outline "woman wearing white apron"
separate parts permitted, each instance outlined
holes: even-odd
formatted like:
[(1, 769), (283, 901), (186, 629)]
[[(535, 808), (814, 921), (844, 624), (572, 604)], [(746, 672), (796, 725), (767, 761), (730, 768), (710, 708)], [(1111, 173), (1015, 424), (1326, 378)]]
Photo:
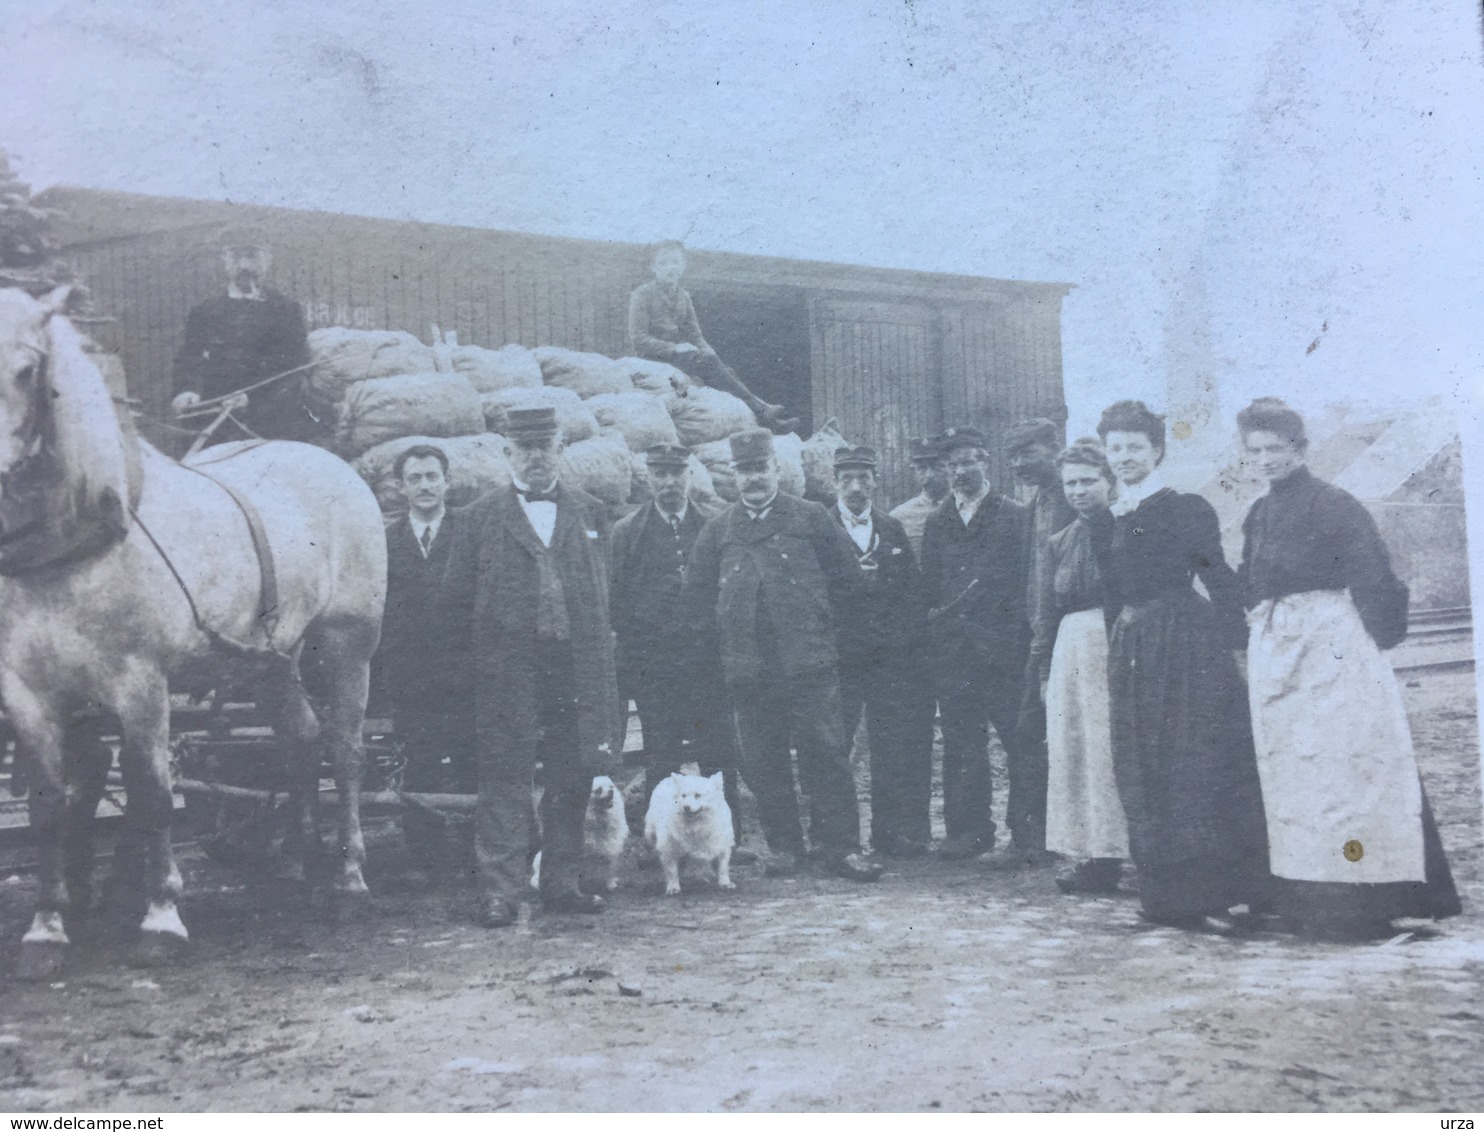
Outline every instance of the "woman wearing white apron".
[(1242, 578), (1250, 628), (1248, 663), (1251, 715), (1280, 909), (1301, 932), (1326, 939), (1363, 939), (1386, 934), (1394, 917), (1446, 917), (1460, 912), (1458, 896), (1421, 783), (1400, 689), (1383, 652), (1406, 637), (1407, 589), (1392, 572), (1388, 551), (1369, 512), (1350, 494), (1313, 476), (1305, 465), (1307, 438), (1302, 418), (1279, 399), (1262, 397), (1239, 414), (1238, 427), (1250, 462), (1270, 486), (1246, 517)]
[(1094, 539), (1110, 540), (1113, 521), (1108, 505), (1115, 481), (1098, 440), (1078, 439), (1057, 458), (1063, 492), (1079, 518), (1049, 539), (1036, 584), (1040, 591), (1033, 628), (1032, 659), (1039, 674), (1047, 713), (1048, 783), (1046, 829), (1047, 849), (1071, 859), (1074, 865), (1055, 878), (1062, 892), (1111, 892), (1117, 889), (1122, 860), (1128, 856), (1128, 832), (1113, 770), (1108, 685), (1108, 642), (1103, 590), (1095, 556)]

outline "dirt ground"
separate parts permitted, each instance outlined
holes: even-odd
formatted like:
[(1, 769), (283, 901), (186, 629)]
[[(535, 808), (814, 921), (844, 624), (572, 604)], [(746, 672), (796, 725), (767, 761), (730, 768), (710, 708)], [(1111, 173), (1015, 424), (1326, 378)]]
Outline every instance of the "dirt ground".
[(54, 985), (26, 986), (9, 978), (17, 942), (28, 921), (33, 880), (0, 877), (0, 1109), (50, 1113), (281, 1110), (1478, 1110), (1484, 1107), (1484, 886), (1477, 726), (1472, 673), (1431, 674), (1406, 689), (1425, 779), (1466, 905), (1465, 916), (1386, 944), (1346, 947), (1265, 934), (1232, 940), (1143, 925), (1133, 894), (1097, 899), (1060, 896), (1048, 870), (992, 874), (976, 863), (896, 862), (879, 885), (861, 886), (830, 878), (767, 879), (755, 865), (734, 869), (738, 890), (721, 893), (697, 877), (678, 900), (662, 897), (658, 872), (633, 869), (607, 913), (594, 919), (527, 914), (515, 929), (480, 931), (457, 884), (433, 885), (403, 866), (400, 836), (386, 821), (373, 827), (369, 875), (377, 898), (369, 921), (339, 926), (293, 895), (183, 852), (192, 953), (170, 970), (130, 970), (123, 938), (81, 932), (68, 973)]

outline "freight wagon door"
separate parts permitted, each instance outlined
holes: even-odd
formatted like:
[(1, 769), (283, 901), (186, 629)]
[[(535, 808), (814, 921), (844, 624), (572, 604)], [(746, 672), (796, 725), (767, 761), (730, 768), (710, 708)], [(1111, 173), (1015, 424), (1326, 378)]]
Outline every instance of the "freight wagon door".
[(810, 304), (812, 377), (815, 423), (820, 426), (831, 417), (838, 419), (840, 430), (852, 443), (872, 445), (879, 453), (877, 504), (890, 507), (914, 495), (917, 490), (911, 473), (909, 438), (938, 432), (942, 428), (939, 331), (937, 312), (927, 304), (899, 301), (815, 299)]

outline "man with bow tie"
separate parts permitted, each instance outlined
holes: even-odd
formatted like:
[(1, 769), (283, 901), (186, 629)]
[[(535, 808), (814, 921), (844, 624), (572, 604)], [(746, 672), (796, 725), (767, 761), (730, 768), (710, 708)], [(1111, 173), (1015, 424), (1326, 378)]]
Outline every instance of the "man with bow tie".
[(506, 430), (506, 453), (514, 473), (511, 487), (490, 492), (467, 507), (456, 529), (443, 584), (445, 632), (470, 635), (478, 781), (475, 840), (480, 888), (480, 923), (490, 927), (507, 926), (517, 918), (516, 900), (525, 890), (532, 772), (538, 760), (543, 770), (541, 901), (548, 910), (592, 913), (604, 910), (603, 898), (579, 890), (584, 818), (593, 776), (615, 770), (620, 750), (614, 646), (609, 614), (609, 536), (603, 503), (559, 479), (563, 444), (552, 408), (511, 409)]
[(987, 741), (991, 723), (1007, 756), (1011, 796), (1026, 789), (1016, 727), (1030, 642), (1027, 602), (1030, 527), (1027, 508), (993, 491), (989, 481), (988, 439), (976, 427), (951, 428), (940, 437), (950, 478), (951, 494), (925, 524), (922, 547), (922, 569), (937, 698), (942, 723), (945, 821), (948, 835), (938, 854), (948, 860), (974, 858), (994, 848), (996, 826), (991, 816), (991, 767)]
[[(386, 600), (381, 643), (376, 657), (374, 685), (390, 711), (407, 760), (402, 785), (415, 792), (470, 792), (474, 785), (468, 750), (472, 725), (463, 678), (467, 667), (437, 629), (436, 605), (458, 516), (446, 508), (449, 460), (441, 447), (413, 444), (397, 457), (392, 471), (409, 511), (386, 528), (388, 566)], [(444, 823), (430, 814), (416, 810), (405, 813), (402, 826), (410, 856), (427, 871), (445, 868), (452, 862)]]
[(716, 641), (726, 685), (737, 715), (744, 775), (757, 800), (773, 876), (796, 874), (807, 853), (789, 748), (797, 748), (799, 777), (810, 802), (812, 839), (831, 871), (852, 880), (876, 881), (882, 869), (861, 854), (859, 817), (840, 693), (835, 627), (850, 599), (863, 585), (856, 547), (823, 506), (779, 492), (779, 472), (771, 432), (760, 428), (732, 436), (729, 446), (741, 499), (707, 523), (693, 549), (686, 585), (687, 618), (697, 638)]
[(733, 729), (720, 680), (719, 662), (714, 649), (701, 648), (684, 620), (681, 599), (688, 560), (708, 516), (689, 502), (689, 448), (661, 443), (644, 451), (645, 464), (652, 500), (614, 525), (611, 601), (613, 623), (617, 639), (619, 684), (624, 702), (632, 696), (641, 722), (646, 766), (646, 800), (660, 780), (690, 760), (701, 764), (704, 773), (722, 769), (725, 793), (733, 812), (734, 832), (740, 841), (741, 812)]
[(843, 608), (838, 629), (841, 691), (847, 735), (853, 735), (864, 713), (871, 766), (872, 847), (889, 857), (917, 857), (926, 853), (931, 842), (929, 810), (931, 787), (931, 702), (919, 662), (926, 623), (918, 570), (908, 536), (901, 523), (873, 505), (877, 458), (874, 448), (844, 446), (836, 451), (833, 464), (837, 495), (833, 513), (854, 543), (864, 586)]

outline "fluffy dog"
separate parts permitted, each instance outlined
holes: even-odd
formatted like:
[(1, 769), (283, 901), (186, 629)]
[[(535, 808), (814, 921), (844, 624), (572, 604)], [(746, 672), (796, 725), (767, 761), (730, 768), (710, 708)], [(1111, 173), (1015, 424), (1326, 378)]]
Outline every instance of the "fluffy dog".
[[(593, 779), (584, 820), (584, 877), (601, 875), (603, 888), (611, 892), (618, 887), (616, 872), (629, 833), (623, 797), (609, 776), (598, 776)], [(531, 887), (538, 890), (542, 854), (538, 850), (532, 863)], [(541, 833), (540, 806), (543, 791), (538, 787), (533, 796), (537, 818), (538, 837)]]
[(734, 842), (732, 815), (723, 791), (723, 775), (719, 772), (708, 777), (700, 776), (694, 764), (687, 764), (680, 772), (671, 774), (655, 787), (648, 806), (645, 822), (645, 840), (658, 856), (664, 871), (667, 895), (677, 895), (681, 891), (679, 871), (681, 861), (688, 857), (713, 863), (718, 887), (725, 889), (736, 888), (729, 876), (729, 865)]

